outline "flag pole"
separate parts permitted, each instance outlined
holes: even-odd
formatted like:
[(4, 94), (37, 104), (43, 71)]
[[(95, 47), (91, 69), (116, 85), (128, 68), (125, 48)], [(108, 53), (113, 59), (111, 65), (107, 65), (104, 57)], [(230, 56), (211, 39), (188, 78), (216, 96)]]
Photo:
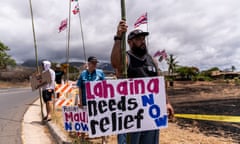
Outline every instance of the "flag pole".
[[(122, 64), (122, 70), (123, 78), (127, 78), (127, 74), (126, 61), (126, 33), (125, 31), (122, 35), (121, 48), (121, 54), (122, 58), (121, 56)], [(126, 21), (126, 13), (125, 4), (125, 0), (121, 0), (121, 19)]]
[(69, 80), (69, 56), (70, 42), (70, 29), (71, 31), (70, 26), (71, 22), (70, 24), (71, 20), (71, 0), (69, 0), (69, 14), (68, 23), (69, 25), (68, 30), (68, 34), (67, 49), (66, 59), (67, 65), (67, 84)]
[[(83, 30), (82, 25), (81, 16), (80, 12), (78, 12), (80, 24), (81, 33), (82, 39), (82, 43), (84, 56), (85, 62), (87, 62), (86, 53), (85, 45), (84, 38)], [(78, 3), (78, 8), (79, 6), (79, 1)], [(79, 9), (80, 9), (80, 8), (79, 7)]]
[[(146, 24), (147, 28), (147, 32), (149, 32), (148, 23), (149, 22), (148, 17), (148, 13), (146, 11), (147, 22), (147, 26)], [(147, 46), (149, 49), (149, 36), (147, 36)]]
[[(122, 74), (123, 78), (127, 78), (127, 72), (126, 57), (126, 33), (125, 31), (122, 35), (121, 48), (121, 52), (122, 68)], [(126, 21), (126, 13), (125, 0), (121, 0), (121, 19), (125, 21)], [(130, 135), (128, 134), (126, 134), (126, 144), (130, 144)]]
[[(31, 17), (32, 23), (32, 27), (33, 35), (34, 43), (35, 53), (36, 65), (37, 73), (39, 74), (40, 72), (38, 62), (38, 56), (37, 45), (35, 32), (34, 23), (33, 13), (32, 4), (31, 0), (29, 0), (30, 8)], [(44, 116), (43, 113), (43, 106), (41, 93), (41, 89), (39, 88), (40, 103), (41, 111), (42, 121)]]

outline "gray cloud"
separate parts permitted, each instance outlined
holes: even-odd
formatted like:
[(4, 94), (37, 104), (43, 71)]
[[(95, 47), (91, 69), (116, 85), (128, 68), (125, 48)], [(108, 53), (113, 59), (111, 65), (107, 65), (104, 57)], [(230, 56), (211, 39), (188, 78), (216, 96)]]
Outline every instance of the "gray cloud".
[[(127, 22), (129, 26), (129, 30), (133, 30), (133, 24), (139, 16), (148, 11), (148, 28), (150, 35), (148, 39), (149, 43), (149, 52), (152, 54), (158, 50), (166, 49), (167, 53), (175, 55), (180, 65), (191, 66), (195, 66), (201, 69), (206, 69), (217, 66), (222, 69), (229, 68), (233, 65), (239, 70), (240, 65), (239, 58), (240, 60), (239, 51), (240, 45), (238, 41), (240, 34), (240, 30), (239, 26), (240, 20), (239, 0), (204, 0), (200, 1), (194, 0), (187, 0), (183, 1), (177, 0), (144, 0), (138, 1), (136, 0), (126, 1)], [(113, 36), (116, 32), (117, 24), (121, 17), (120, 1), (116, 0), (90, 0), (80, 0), (80, 9), (87, 57), (94, 54), (102, 60), (109, 61), (113, 40)], [(32, 0), (32, 4), (34, 13), (34, 19), (38, 50), (38, 57), (59, 61), (66, 59), (66, 51), (67, 41), (66, 30), (58, 34), (58, 27), (61, 21), (68, 17), (68, 7), (69, 1), (65, 0), (60, 0), (42, 1)], [(10, 0), (12, 1), (1, 1), (0, 18), (0, 40), (12, 49), (9, 54), (19, 61), (34, 58), (35, 54), (29, 5), (29, 1)], [(70, 58), (75, 59), (84, 59), (82, 44), (82, 39), (79, 18), (77, 15), (71, 15), (71, 30), (70, 53)], [(167, 68), (165, 62), (158, 64), (163, 69)], [(143, 24), (140, 28), (146, 29)]]

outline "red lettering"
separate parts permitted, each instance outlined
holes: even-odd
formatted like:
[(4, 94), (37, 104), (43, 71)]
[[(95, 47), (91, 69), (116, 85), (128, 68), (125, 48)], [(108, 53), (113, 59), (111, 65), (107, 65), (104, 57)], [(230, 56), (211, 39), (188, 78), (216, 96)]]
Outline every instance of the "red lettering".
[(124, 82), (120, 82), (117, 86), (117, 92), (121, 95), (126, 95), (124, 96), (128, 95), (128, 90), (127, 86), (128, 88), (127, 81), (122, 81)]
[[(135, 94), (144, 94), (145, 92), (145, 87), (144, 86), (145, 84), (143, 80), (134, 80)], [(139, 89), (141, 89), (141, 93), (140, 90)]]
[(130, 93), (131, 95), (134, 94), (134, 88), (133, 90), (134, 86), (132, 80), (129, 80), (130, 84), (130, 88), (128, 89), (130, 89)]
[[(66, 122), (71, 121), (73, 121), (73, 113), (71, 112), (69, 113), (65, 113)], [(70, 120), (69, 121), (69, 119), (70, 119)]]
[(85, 83), (85, 85), (86, 95), (87, 99), (95, 99), (95, 98), (94, 94), (91, 94), (91, 87), (90, 82), (89, 82)]
[(153, 79), (152, 79), (148, 82), (147, 89), (148, 91), (152, 93), (159, 93), (159, 79), (157, 78)]
[[(104, 88), (103, 92), (104, 98), (108, 98), (109, 94), (110, 96), (110, 97), (114, 97), (114, 88), (112, 84), (107, 84), (107, 83), (104, 79), (103, 84), (103, 88)], [(109, 89), (110, 94), (108, 92)]]
[(100, 98), (105, 98), (114, 97), (119, 95), (123, 96), (122, 95), (128, 96), (126, 95), (144, 94), (148, 92), (153, 93), (159, 93), (160, 89), (159, 80), (158, 76), (157, 78), (147, 79), (148, 80), (142, 79), (130, 79), (122, 81), (123, 80), (119, 81), (106, 80), (93, 83), (87, 82), (85, 85), (86, 89), (86, 93), (87, 99), (95, 99), (96, 96)]
[(102, 95), (103, 93), (102, 83), (100, 82), (98, 83), (94, 86), (94, 92), (95, 96), (102, 97), (104, 96)]

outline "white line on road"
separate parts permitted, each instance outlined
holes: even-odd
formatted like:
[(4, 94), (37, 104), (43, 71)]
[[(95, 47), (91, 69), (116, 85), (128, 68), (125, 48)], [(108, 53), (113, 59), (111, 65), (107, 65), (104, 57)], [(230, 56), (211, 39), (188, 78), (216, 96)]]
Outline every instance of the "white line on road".
[[(2, 95), (3, 94), (10, 94), (19, 93), (23, 93), (27, 91), (29, 91), (26, 89), (19, 90), (13, 89), (8, 89), (6, 90), (0, 90), (0, 94)], [(30, 88), (29, 90), (30, 91)]]

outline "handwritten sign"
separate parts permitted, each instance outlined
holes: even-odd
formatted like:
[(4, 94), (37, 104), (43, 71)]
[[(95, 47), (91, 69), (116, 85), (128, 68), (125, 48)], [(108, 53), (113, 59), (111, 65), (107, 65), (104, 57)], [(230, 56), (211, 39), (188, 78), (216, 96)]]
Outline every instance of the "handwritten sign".
[(64, 106), (62, 107), (62, 111), (63, 117), (64, 127), (66, 131), (85, 132), (88, 132), (88, 126), (87, 122), (88, 122), (87, 114), (87, 110), (83, 109), (81, 109), (77, 106)]
[(167, 121), (166, 98), (164, 77), (152, 77), (150, 78), (127, 79), (113, 80), (109, 80), (90, 82), (86, 83), (86, 91), (88, 111), (88, 117), (89, 137), (96, 137), (124, 133), (141, 131), (158, 129), (162, 128), (167, 127)]
[(31, 75), (33, 76), (30, 77), (31, 86), (32, 90), (35, 90), (45, 85), (46, 84), (51, 82), (51, 75), (49, 71), (45, 71), (45, 72), (39, 74), (35, 73)]

